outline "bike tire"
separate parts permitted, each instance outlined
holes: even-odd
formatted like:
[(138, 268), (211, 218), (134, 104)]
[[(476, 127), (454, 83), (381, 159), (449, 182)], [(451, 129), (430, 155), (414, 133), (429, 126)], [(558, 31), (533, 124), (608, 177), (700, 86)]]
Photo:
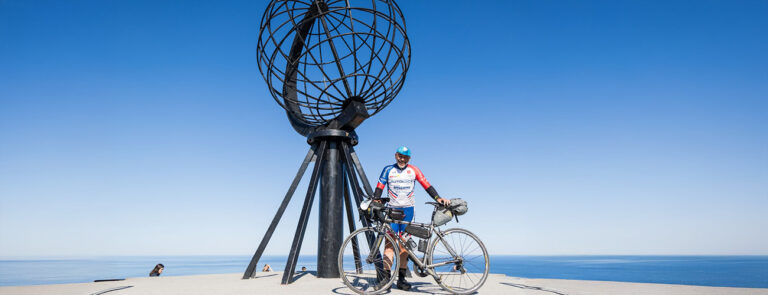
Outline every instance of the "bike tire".
[[(450, 264), (436, 267), (433, 269), (441, 279), (437, 283), (445, 290), (453, 294), (468, 294), (476, 292), (485, 282), (488, 276), (490, 266), (488, 252), (481, 240), (473, 233), (467, 230), (459, 228), (453, 228), (443, 231), (444, 239), (454, 250), (458, 256), (462, 256), (463, 262), (460, 270), (458, 264)], [(437, 263), (454, 259), (439, 238), (435, 237), (429, 249), (427, 261), (427, 264)]]
[[(340, 275), (345, 285), (351, 290), (358, 294), (368, 295), (386, 292), (393, 283), (396, 277), (400, 261), (397, 250), (393, 256), (392, 263), (389, 269), (391, 274), (388, 280), (381, 279), (381, 273), (378, 269), (378, 263), (383, 264), (383, 255), (386, 242), (392, 243), (397, 249), (397, 245), (394, 239), (388, 234), (378, 232), (375, 228), (365, 227), (352, 232), (344, 241), (340, 249), (338, 259), (338, 266), (340, 271)], [(380, 235), (384, 238), (381, 243), (375, 250), (380, 252), (379, 256), (370, 263), (366, 262), (366, 258), (371, 253), (372, 243), (368, 241), (369, 235), (375, 238)], [(354, 247), (355, 242), (358, 246), (359, 260), (355, 260)]]

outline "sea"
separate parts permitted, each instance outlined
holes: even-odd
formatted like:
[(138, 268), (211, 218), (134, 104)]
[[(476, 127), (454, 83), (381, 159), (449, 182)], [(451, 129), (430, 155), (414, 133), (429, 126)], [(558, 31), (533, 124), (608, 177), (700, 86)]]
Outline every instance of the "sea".
[[(491, 273), (500, 273), (516, 277), (610, 281), (752, 288), (768, 288), (768, 256), (498, 256), (491, 256)], [(15, 259), (0, 260), (0, 286), (34, 285), (90, 282), (101, 279), (114, 279), (147, 276), (156, 264), (161, 263), (165, 266), (162, 276), (174, 276), (229, 273), (243, 273), (250, 260), (251, 256), (136, 256), (42, 259)], [(263, 256), (260, 260), (258, 270), (268, 263), (276, 272), (285, 269), (286, 256)], [(297, 270), (304, 266), (311, 271), (316, 269), (316, 256), (300, 256), (297, 265)]]

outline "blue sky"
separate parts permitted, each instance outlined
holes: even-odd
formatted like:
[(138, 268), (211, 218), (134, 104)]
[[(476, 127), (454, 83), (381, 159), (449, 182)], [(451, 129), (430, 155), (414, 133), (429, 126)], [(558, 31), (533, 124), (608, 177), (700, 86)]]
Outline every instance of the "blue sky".
[[(400, 1), (412, 46), (412, 64), (402, 91), (392, 104), (357, 129), (362, 141), (356, 148), (372, 182), (400, 144), (411, 147), (413, 160), (443, 196), (468, 199), (470, 210), (459, 225), (478, 233), (493, 254), (767, 254), (768, 160), (768, 1)], [(294, 132), (260, 76), (255, 57), (259, 23), (267, 1), (34, 1), (0, 0), (0, 257), (123, 255), (253, 254), (308, 147), (303, 138)], [(300, 187), (266, 253), (287, 254), (303, 197)], [(317, 210), (315, 206), (302, 253), (311, 254), (316, 250)], [(428, 220), (428, 207), (417, 206), (416, 220)], [(417, 191), (417, 200), (427, 201), (426, 192)]]

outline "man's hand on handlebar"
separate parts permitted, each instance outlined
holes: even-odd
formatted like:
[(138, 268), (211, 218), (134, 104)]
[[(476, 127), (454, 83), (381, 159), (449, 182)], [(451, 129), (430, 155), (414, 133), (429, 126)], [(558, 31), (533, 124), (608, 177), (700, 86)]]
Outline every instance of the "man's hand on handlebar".
[(440, 204), (444, 206), (446, 206), (450, 205), (450, 200), (439, 197), (438, 198), (436, 201)]
[(374, 197), (372, 200), (377, 203), (388, 203), (390, 199), (388, 197), (386, 198), (380, 198)]

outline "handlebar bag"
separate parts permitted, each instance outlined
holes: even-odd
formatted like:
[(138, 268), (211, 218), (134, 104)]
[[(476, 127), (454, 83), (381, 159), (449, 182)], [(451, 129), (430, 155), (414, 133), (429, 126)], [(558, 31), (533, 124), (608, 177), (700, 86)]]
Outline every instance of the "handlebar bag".
[(375, 218), (382, 219), (383, 215), (378, 213), (379, 212), (385, 207), (385, 205), (380, 203), (375, 202), (371, 202), (369, 205), (368, 209), (364, 212), (363, 211), (365, 218), (366, 218), (370, 220)]
[(402, 220), (405, 218), (405, 214), (403, 210), (397, 209), (392, 209), (390, 213), (389, 212), (389, 217), (394, 220)]

